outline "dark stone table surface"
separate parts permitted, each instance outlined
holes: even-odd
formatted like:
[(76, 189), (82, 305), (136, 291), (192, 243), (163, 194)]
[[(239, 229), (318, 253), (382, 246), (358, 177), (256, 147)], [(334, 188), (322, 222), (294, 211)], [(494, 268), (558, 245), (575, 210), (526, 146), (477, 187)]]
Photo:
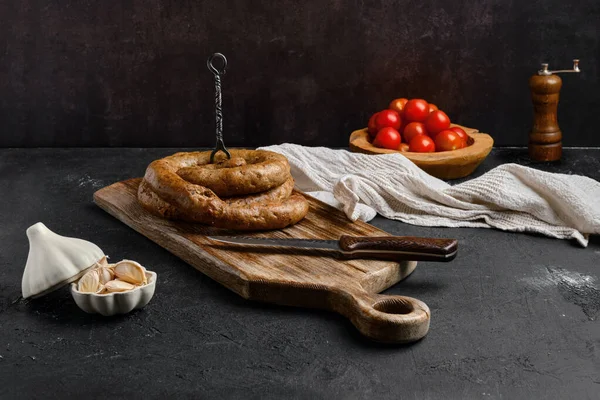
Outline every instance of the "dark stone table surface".
[[(586, 249), (574, 242), (488, 229), (456, 229), (419, 227), (377, 217), (372, 224), (394, 234), (455, 237), (461, 241), (459, 255), (451, 264), (420, 263), (414, 274), (385, 293), (415, 296), (428, 304), (433, 314), (429, 336), (409, 346), (382, 346), (363, 339), (345, 318), (329, 312), (261, 304), (242, 299), (96, 207), (91, 200), (94, 191), (116, 181), (141, 175), (149, 161), (171, 153), (176, 149), (2, 149), (0, 159), (0, 399), (55, 398), (271, 398), (482, 399), (600, 398), (600, 238), (594, 235)], [(33, 302), (20, 299), (22, 274), (29, 250), (25, 229), (40, 220), (59, 234), (92, 240), (114, 259), (134, 258), (159, 274), (155, 297), (144, 309), (119, 317), (107, 318), (86, 314), (77, 307), (66, 287)], [(525, 149), (494, 149), (476, 175), (502, 163), (515, 162), (554, 172), (581, 174), (600, 180), (600, 149), (567, 149), (560, 164), (529, 164)]]

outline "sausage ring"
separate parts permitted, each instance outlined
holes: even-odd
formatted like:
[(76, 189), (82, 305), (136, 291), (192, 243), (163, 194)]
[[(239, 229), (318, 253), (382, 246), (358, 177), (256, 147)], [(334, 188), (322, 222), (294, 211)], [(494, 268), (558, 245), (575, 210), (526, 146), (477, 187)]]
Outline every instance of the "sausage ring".
[(260, 150), (231, 150), (232, 159), (209, 164), (210, 152), (179, 153), (153, 162), (148, 166), (143, 180), (138, 189), (138, 200), (143, 207), (155, 214), (170, 219), (178, 219), (206, 224), (220, 228), (240, 230), (258, 230), (279, 229), (298, 222), (308, 213), (308, 202), (301, 194), (292, 194), (294, 181), (289, 172), (289, 165), (285, 157), (276, 153)]
[(184, 153), (183, 157), (180, 153), (170, 156), (182, 164), (176, 173), (188, 182), (211, 189), (217, 196), (224, 197), (244, 195), (262, 192), (283, 184), (290, 176), (290, 166), (285, 156), (273, 152), (260, 150), (237, 150), (232, 153), (232, 159), (210, 164), (210, 152)]

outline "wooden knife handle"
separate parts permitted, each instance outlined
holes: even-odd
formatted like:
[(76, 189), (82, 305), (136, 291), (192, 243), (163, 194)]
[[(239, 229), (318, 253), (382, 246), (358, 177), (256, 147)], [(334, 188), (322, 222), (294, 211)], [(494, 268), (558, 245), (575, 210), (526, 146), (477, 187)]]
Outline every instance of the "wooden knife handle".
[(346, 257), (351, 258), (374, 258), (388, 260), (438, 261), (451, 261), (456, 256), (458, 245), (457, 239), (445, 239), (414, 237), (391, 236), (379, 237), (362, 237), (344, 235), (340, 237), (339, 244)]

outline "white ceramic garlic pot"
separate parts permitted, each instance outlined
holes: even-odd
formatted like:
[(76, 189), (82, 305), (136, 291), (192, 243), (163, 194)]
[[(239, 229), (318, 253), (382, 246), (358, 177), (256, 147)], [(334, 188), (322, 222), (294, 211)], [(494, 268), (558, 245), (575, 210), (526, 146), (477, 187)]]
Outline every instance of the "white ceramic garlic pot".
[(110, 316), (118, 314), (124, 314), (136, 309), (142, 308), (150, 301), (154, 294), (156, 285), (157, 273), (146, 270), (147, 284), (125, 292), (106, 293), (102, 294), (82, 292), (78, 291), (76, 282), (71, 283), (71, 293), (77, 305), (84, 311), (88, 313), (98, 313), (104, 316)]
[(85, 240), (58, 235), (50, 230), (43, 223), (38, 222), (27, 229), (26, 233), (29, 241), (29, 252), (22, 279), (22, 295), (24, 299), (40, 297), (78, 279), (99, 260), (106, 256), (104, 252), (96, 245)]
[(96, 244), (80, 239), (62, 236), (53, 232), (42, 223), (38, 222), (27, 229), (27, 235), (30, 247), (27, 261), (22, 280), (22, 292), (23, 298), (37, 298), (71, 283), (71, 293), (77, 305), (87, 313), (97, 313), (107, 316), (127, 313), (135, 309), (141, 308), (148, 304), (154, 294), (157, 280), (157, 273), (143, 269), (148, 283), (128, 291), (102, 294), (81, 292), (77, 289), (77, 282), (89, 271), (107, 260), (104, 253)]

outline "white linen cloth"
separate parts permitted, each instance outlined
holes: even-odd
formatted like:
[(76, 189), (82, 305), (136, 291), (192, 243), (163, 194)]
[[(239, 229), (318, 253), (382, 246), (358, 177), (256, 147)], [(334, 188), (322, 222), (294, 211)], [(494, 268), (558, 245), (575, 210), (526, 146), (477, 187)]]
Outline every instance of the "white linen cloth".
[(378, 213), (384, 217), (422, 226), (467, 227), (495, 228), (507, 231), (522, 232), (535, 232), (559, 239), (575, 239), (586, 248), (589, 234), (600, 234), (600, 183), (584, 176), (549, 173), (515, 164), (505, 164), (491, 170), (480, 177), (455, 185), (451, 185), (424, 172), (401, 154), (369, 155), (320, 147), (308, 147), (292, 144), (283, 144), (261, 148), (283, 154), (288, 158), (297, 188), (345, 212), (350, 220), (370, 221)]

